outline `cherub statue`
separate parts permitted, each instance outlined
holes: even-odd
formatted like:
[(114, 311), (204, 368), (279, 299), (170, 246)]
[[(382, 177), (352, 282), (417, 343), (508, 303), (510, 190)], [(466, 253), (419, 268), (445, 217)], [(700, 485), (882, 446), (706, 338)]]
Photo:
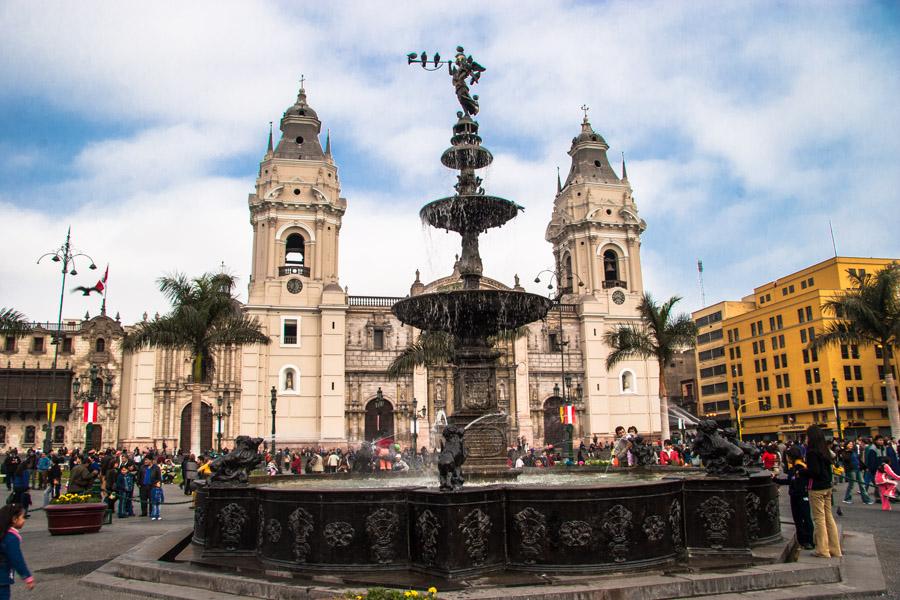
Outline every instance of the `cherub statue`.
[(262, 438), (252, 438), (242, 434), (235, 439), (235, 447), (233, 451), (226, 454), (219, 455), (211, 464), (212, 474), (209, 481), (214, 484), (246, 484), (249, 480), (249, 473), (264, 459), (258, 451), (258, 447), (263, 442)]
[(468, 454), (463, 441), (465, 430), (460, 427), (449, 425), (443, 429), (443, 440), (438, 458), (438, 466), (441, 491), (455, 491), (460, 489), (464, 482), (461, 468), (466, 459)]

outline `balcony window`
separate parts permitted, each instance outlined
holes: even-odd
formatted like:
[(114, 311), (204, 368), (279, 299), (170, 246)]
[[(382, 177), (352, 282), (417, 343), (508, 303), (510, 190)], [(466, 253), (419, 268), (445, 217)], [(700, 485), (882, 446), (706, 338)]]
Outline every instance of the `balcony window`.
[(44, 336), (34, 336), (32, 342), (32, 351), (36, 353), (42, 353), (45, 351)]
[(299, 318), (294, 318), (282, 317), (282, 335), (281, 346), (299, 346)]
[(285, 260), (285, 265), (297, 265), (302, 266), (305, 262), (305, 243), (303, 237), (297, 233), (293, 233), (288, 236), (286, 241)]
[(373, 329), (373, 350), (384, 350), (384, 329)]

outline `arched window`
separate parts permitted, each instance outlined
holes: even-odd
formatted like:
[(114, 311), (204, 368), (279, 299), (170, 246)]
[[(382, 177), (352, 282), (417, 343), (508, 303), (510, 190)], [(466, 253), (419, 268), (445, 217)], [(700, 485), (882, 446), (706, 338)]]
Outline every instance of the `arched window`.
[(0, 444), (5, 445), (6, 443), (6, 427), (4, 426), (0, 426)]
[(98, 352), (104, 352), (105, 350), (105, 339), (101, 337), (96, 339), (95, 346), (95, 351)]
[(626, 284), (620, 272), (619, 259), (618, 253), (615, 250), (609, 249), (603, 252), (603, 276), (604, 280), (603, 285), (605, 289), (609, 288), (620, 287), (625, 288)]
[(286, 238), (285, 263), (292, 265), (303, 265), (305, 257), (305, 246), (303, 237), (298, 233), (292, 233)]
[(620, 376), (620, 393), (636, 393), (635, 377), (633, 372), (630, 370), (623, 370)]
[(279, 376), (279, 392), (288, 395), (295, 394), (299, 394), (300, 379), (299, 374), (299, 369), (293, 365), (285, 365), (280, 369)]
[(25, 426), (24, 444), (35, 444), (35, 438), (36, 430), (35, 426)]
[(54, 426), (53, 439), (53, 443), (60, 444), (64, 443), (65, 427), (61, 425)]

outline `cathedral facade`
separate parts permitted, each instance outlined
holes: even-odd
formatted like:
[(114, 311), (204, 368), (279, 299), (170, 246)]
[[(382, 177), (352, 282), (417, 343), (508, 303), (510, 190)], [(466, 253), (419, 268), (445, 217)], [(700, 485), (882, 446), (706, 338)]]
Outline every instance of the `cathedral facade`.
[[(452, 413), (453, 369), (446, 365), (423, 366), (392, 380), (387, 375), (388, 366), (420, 333), (399, 321), (389, 310), (398, 296), (348, 296), (338, 273), (342, 216), (353, 204), (341, 196), (340, 174), (327, 139), (320, 143), (322, 123), (301, 87), (296, 102), (284, 112), (277, 143), (270, 137), (248, 205), (253, 239), (247, 313), (258, 319), (271, 344), (221, 348), (210, 380), (203, 383), (201, 447), (230, 446), (238, 433), (271, 438), (274, 405), (276, 440), (279, 445), (355, 446), (364, 440), (390, 438), (407, 445), (415, 428), (420, 445), (436, 446), (441, 422)], [(617, 425), (635, 425), (641, 432), (659, 435), (658, 368), (654, 361), (627, 360), (608, 372), (603, 334), (615, 324), (636, 320), (642, 293), (640, 237), (647, 225), (639, 218), (623, 163), (620, 177), (609, 164), (606, 143), (585, 118), (569, 152), (572, 164), (564, 182), (560, 182), (546, 234), (558, 269), (552, 281), (560, 299), (544, 320), (530, 324), (518, 339), (498, 343), (497, 398), (509, 420), (510, 438), (523, 437), (532, 445), (560, 444), (564, 436), (558, 407), (569, 401), (576, 405), (576, 436), (610, 438)], [(123, 357), (120, 438), (122, 445), (190, 448), (190, 356), (183, 352), (149, 349)], [(448, 276), (424, 284), (416, 273), (408, 294), (416, 295), (460, 286), (460, 274), (456, 267)], [(498, 289), (522, 289), (517, 278), (511, 285), (484, 276), (481, 286)]]

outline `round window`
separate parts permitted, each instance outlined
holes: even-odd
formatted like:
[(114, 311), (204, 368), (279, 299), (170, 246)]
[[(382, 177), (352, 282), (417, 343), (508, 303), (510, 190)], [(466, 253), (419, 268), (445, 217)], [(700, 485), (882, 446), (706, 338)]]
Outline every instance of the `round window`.
[(301, 144), (305, 141), (304, 140), (302, 136), (298, 136), (295, 140), (297, 144)]
[(607, 215), (611, 215), (612, 213), (611, 209), (606, 209), (606, 213)]
[(595, 167), (601, 167), (601, 162), (599, 160), (595, 160), (594, 163)]
[(301, 191), (298, 189), (294, 189), (293, 191), (294, 195), (300, 195)]

